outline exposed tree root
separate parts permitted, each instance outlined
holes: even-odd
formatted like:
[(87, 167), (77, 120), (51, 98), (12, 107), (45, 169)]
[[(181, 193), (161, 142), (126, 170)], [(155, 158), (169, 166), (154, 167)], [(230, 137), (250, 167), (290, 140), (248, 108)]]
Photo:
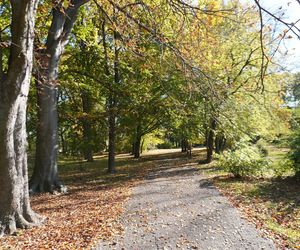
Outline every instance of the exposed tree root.
[(28, 212), (26, 212), (23, 216), (21, 213), (17, 213), (14, 215), (10, 215), (6, 216), (2, 219), (0, 219), (0, 237), (4, 236), (5, 235), (16, 235), (17, 230), (20, 229), (26, 229), (41, 225), (45, 221), (44, 217), (37, 214), (32, 211)]
[(67, 187), (63, 185), (60, 181), (47, 182), (39, 181), (35, 181), (37, 182), (30, 181), (30, 186), (29, 191), (31, 195), (34, 194), (46, 192), (52, 193), (53, 194), (58, 192), (59, 193), (67, 193)]

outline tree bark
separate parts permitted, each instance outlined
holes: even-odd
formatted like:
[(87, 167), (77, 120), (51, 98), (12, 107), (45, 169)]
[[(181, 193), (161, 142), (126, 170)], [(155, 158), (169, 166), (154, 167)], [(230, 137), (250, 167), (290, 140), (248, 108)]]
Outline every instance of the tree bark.
[(206, 163), (210, 163), (211, 162), (213, 158), (214, 144), (214, 137), (216, 126), (217, 124), (215, 119), (213, 118), (212, 117), (211, 125), (208, 132), (207, 143), (207, 152)]
[(55, 192), (53, 190), (66, 191), (58, 177), (57, 161), (58, 141), (58, 133), (57, 135), (58, 127), (57, 104), (57, 90), (56, 86), (48, 86), (44, 84), (39, 84), (37, 98), (38, 96), (38, 118), (39, 118), (37, 130), (36, 152), (35, 163), (33, 174), (30, 180), (30, 192), (34, 193), (41, 192)]
[(93, 138), (92, 127), (90, 119), (88, 116), (91, 112), (92, 108), (91, 96), (90, 95), (86, 90), (82, 90), (81, 95), (83, 107), (83, 112), (85, 115), (82, 121), (83, 129), (84, 147), (83, 152), (84, 150), (84, 157), (88, 162), (92, 162), (94, 161), (93, 156), (93, 143), (92, 145)]
[(38, 82), (37, 86), (38, 104), (38, 121), (37, 128), (36, 151), (36, 157), (34, 169), (30, 182), (30, 190), (32, 193), (41, 192), (52, 192), (55, 190), (62, 192), (66, 192), (66, 188), (60, 183), (58, 176), (57, 164), (58, 142), (58, 115), (57, 111), (58, 91), (57, 83), (59, 62), (61, 57), (68, 42), (68, 38), (72, 28), (76, 20), (78, 12), (80, 6), (87, 1), (73, 0), (68, 8), (62, 11), (63, 6), (57, 5), (52, 11), (52, 22), (48, 34), (45, 51), (41, 51), (39, 55), (39, 68), (37, 77)]
[(135, 139), (134, 145), (135, 143), (134, 150), (134, 158), (138, 159), (139, 157), (140, 159), (140, 154), (141, 150), (140, 152), (141, 144), (141, 136), (139, 135), (137, 135)]
[(217, 136), (216, 134), (215, 143), (215, 151), (217, 154), (221, 153), (224, 149), (226, 142), (226, 140), (223, 134), (218, 134)]
[(191, 158), (192, 158), (192, 143), (189, 141), (187, 141), (187, 151), (186, 152), (188, 157)]
[(38, 0), (23, 0), (21, 1), (11, 1), (12, 13), (11, 33), (12, 37), (12, 41), (10, 49), (10, 56), (8, 64), (8, 71), (0, 81), (0, 182), (0, 237), (4, 234), (11, 234), (15, 232), (17, 228), (27, 228), (32, 226), (39, 225), (42, 221), (42, 217), (33, 212), (31, 208), (29, 198), (27, 160), (26, 113), (26, 108), (29, 89), (32, 71), (33, 57), (34, 24)]
[(144, 143), (145, 143), (145, 139), (143, 139), (141, 143), (140, 150), (141, 155), (143, 153)]
[(220, 135), (216, 135), (215, 138), (215, 151), (218, 155), (221, 151), (221, 143), (222, 139)]
[(187, 140), (186, 139), (182, 139), (181, 142), (181, 152), (187, 152)]
[(135, 147), (134, 138), (131, 145), (131, 150), (130, 154), (133, 155), (134, 155), (135, 149)]
[[(109, 150), (108, 159), (108, 172), (112, 174), (116, 172), (115, 165), (115, 149), (116, 127), (115, 103), (116, 105), (114, 93), (111, 90), (108, 97), (108, 140), (109, 138), (108, 147), (108, 152)], [(105, 60), (104, 69), (106, 76), (110, 76), (109, 64), (108, 59), (108, 55), (106, 39), (106, 32), (105, 27), (106, 23), (105, 18), (103, 20), (101, 29), (102, 33), (102, 43), (104, 51), (104, 56)], [(119, 82), (118, 59), (118, 50), (115, 45), (115, 49), (114, 76), (114, 84)], [(114, 38), (114, 42), (115, 40), (115, 36)]]
[(111, 106), (108, 119), (109, 131), (109, 144), (108, 151), (109, 149), (108, 162), (108, 172), (113, 174), (114, 173), (116, 172), (115, 165), (115, 140), (116, 136), (115, 117), (114, 112), (111, 108), (115, 105), (113, 105), (111, 100), (109, 100), (110, 106), (109, 104), (110, 108)]
[(140, 124), (139, 123), (136, 127), (134, 135), (133, 148), (133, 154), (135, 159), (140, 158), (141, 146), (142, 133), (141, 129), (142, 129)]

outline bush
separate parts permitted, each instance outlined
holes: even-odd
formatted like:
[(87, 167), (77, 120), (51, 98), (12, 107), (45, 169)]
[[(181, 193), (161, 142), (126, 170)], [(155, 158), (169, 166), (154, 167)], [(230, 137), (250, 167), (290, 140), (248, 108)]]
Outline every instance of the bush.
[(274, 172), (275, 176), (280, 177), (281, 177), (289, 173), (290, 173), (291, 169), (292, 171), (294, 167), (294, 162), (289, 159), (284, 159), (274, 164), (272, 164), (272, 169)]
[(157, 145), (158, 150), (159, 149), (169, 149), (173, 148), (173, 147), (172, 143), (168, 142), (164, 142)]
[(261, 174), (268, 165), (268, 161), (266, 159), (263, 155), (258, 147), (254, 145), (240, 144), (236, 150), (230, 150), (225, 152), (221, 155), (217, 156), (218, 160), (218, 166), (231, 173), (236, 177), (255, 175)]
[(298, 129), (293, 135), (292, 139), (290, 144), (291, 150), (289, 154), (289, 158), (293, 163), (293, 168), (295, 172), (295, 176), (296, 175), (300, 176), (300, 130)]
[(264, 142), (260, 141), (257, 143), (257, 147), (262, 155), (264, 156), (268, 156), (269, 152)]

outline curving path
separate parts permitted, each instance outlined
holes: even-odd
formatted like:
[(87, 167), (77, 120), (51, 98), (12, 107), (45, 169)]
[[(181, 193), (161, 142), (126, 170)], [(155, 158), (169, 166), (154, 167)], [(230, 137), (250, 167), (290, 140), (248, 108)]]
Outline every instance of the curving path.
[(277, 249), (271, 240), (263, 238), (260, 233), (253, 225), (241, 218), (241, 214), (231, 205), (227, 199), (223, 196), (207, 181), (203, 175), (199, 174), (199, 170), (191, 165), (185, 165), (171, 169), (170, 165), (162, 164), (157, 172), (150, 174), (146, 180), (141, 184), (133, 189), (133, 196), (127, 201), (126, 210), (121, 219), (125, 229), (124, 235), (117, 238), (110, 242), (101, 242), (96, 249), (124, 249), (128, 250), (169, 249), (202, 249), (206, 250), (213, 249), (232, 250), (253, 249)]

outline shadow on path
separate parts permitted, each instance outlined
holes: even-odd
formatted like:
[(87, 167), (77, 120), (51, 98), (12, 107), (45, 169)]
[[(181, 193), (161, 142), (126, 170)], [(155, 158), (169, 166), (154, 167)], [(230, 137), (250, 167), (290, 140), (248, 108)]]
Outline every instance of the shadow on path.
[(127, 203), (126, 210), (121, 219), (125, 229), (124, 235), (117, 237), (110, 242), (101, 242), (96, 249), (128, 249), (132, 250), (145, 249), (229, 249), (275, 249), (274, 245), (269, 239), (265, 239), (260, 236), (260, 232), (251, 224), (242, 219), (240, 214), (235, 208), (231, 206), (227, 199), (219, 193), (208, 179), (201, 175), (196, 165), (192, 160), (174, 159), (169, 160), (166, 157), (165, 161), (159, 160), (155, 162), (159, 164), (154, 170), (150, 171), (144, 182), (133, 189), (133, 194)]

